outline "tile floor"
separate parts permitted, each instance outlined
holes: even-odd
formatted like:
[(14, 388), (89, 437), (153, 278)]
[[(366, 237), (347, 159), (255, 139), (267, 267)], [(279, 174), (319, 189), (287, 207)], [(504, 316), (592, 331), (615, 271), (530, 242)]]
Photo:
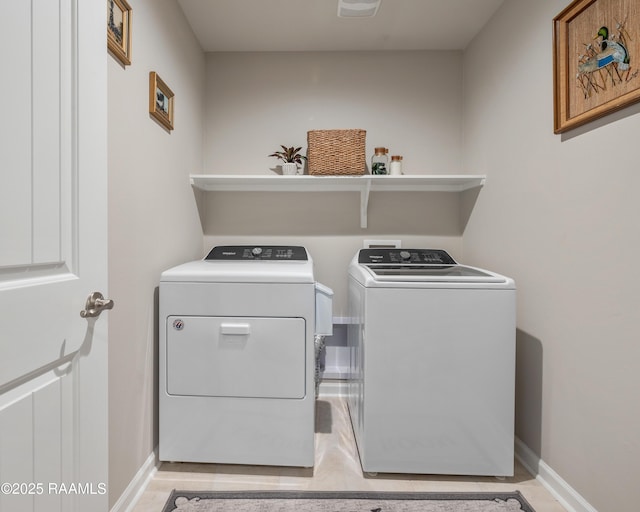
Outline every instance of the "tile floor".
[(318, 490), (334, 491), (357, 490), (416, 492), (471, 492), (494, 491), (505, 492), (519, 490), (537, 512), (565, 512), (565, 510), (545, 488), (538, 482), (517, 462), (514, 477), (501, 479), (490, 477), (462, 477), (448, 476), (381, 474), (374, 477), (362, 474), (345, 401), (339, 397), (321, 396), (317, 401), (316, 460), (314, 469), (210, 464), (176, 463), (163, 463), (134, 508), (132, 512), (161, 512), (171, 489), (194, 490)]

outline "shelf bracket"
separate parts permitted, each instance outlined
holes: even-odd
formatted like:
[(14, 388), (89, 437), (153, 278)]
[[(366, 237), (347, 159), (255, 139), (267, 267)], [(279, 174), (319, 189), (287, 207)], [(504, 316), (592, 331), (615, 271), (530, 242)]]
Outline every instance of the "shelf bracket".
[(361, 197), (360, 206), (360, 225), (362, 229), (367, 228), (367, 217), (369, 197), (370, 192), (371, 188), (371, 180), (367, 179), (364, 183), (364, 185), (360, 192)]

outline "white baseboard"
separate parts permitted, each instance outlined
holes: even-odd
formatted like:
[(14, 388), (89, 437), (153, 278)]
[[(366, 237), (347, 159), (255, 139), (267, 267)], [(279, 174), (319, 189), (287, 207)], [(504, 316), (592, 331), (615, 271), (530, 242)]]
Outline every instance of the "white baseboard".
[(515, 442), (515, 454), (516, 458), (561, 504), (569, 512), (597, 512), (597, 510), (591, 505), (559, 475), (526, 445), (521, 440), (516, 437)]
[(157, 450), (154, 450), (143, 464), (112, 508), (110, 512), (131, 512), (150, 481), (156, 473), (159, 466)]

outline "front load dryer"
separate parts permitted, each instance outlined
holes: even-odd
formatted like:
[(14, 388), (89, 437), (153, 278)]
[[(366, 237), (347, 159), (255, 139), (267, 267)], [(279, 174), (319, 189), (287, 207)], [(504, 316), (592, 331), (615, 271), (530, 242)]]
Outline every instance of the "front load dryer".
[[(166, 461), (296, 466), (312, 467), (314, 462), (315, 384), (315, 355), (314, 342), (317, 286), (314, 281), (313, 262), (305, 248), (296, 246), (222, 246), (213, 248), (205, 259), (184, 264), (162, 272), (159, 293), (159, 459)], [(325, 314), (331, 315), (330, 307), (324, 308)]]
[(351, 357), (348, 405), (363, 471), (371, 472), (508, 476), (513, 474), (514, 455), (515, 285), (513, 280), (492, 272), (457, 264), (445, 251), (425, 249), (362, 249), (349, 265), (349, 312), (348, 343)]

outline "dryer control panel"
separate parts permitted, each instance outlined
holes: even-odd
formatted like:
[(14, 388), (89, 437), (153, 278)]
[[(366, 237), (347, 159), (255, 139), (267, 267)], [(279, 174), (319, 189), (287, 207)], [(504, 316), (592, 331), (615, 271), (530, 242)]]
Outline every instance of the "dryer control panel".
[(308, 257), (306, 249), (301, 246), (217, 246), (211, 250), (205, 259), (208, 260), (223, 260), (227, 261), (231, 260), (240, 261), (270, 260), (279, 261), (307, 261)]
[(455, 265), (455, 261), (445, 250), (431, 249), (401, 249), (397, 248), (391, 249), (378, 248), (374, 249), (361, 249), (359, 253), (358, 262), (362, 264), (414, 264)]

